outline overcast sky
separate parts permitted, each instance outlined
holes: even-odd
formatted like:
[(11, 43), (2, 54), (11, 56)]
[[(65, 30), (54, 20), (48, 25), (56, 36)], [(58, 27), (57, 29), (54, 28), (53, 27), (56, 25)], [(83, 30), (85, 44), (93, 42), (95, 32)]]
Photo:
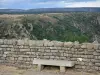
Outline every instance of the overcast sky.
[(6, 8), (13, 9), (25, 9), (40, 8), (51, 8), (66, 7), (100, 7), (100, 0), (0, 0), (0, 9), (5, 9), (3, 8), (8, 9)]

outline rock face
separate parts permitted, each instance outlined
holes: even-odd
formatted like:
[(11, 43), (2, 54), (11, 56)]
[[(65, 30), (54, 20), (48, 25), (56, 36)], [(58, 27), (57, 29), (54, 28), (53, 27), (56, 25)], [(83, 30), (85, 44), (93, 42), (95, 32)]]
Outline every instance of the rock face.
[(41, 40), (27, 40), (29, 39), (17, 40), (14, 39), (10, 40), (4, 39), (0, 39), (0, 64), (8, 64), (16, 66), (21, 68), (25, 67), (23, 68), (31, 68), (32, 64), (33, 65), (32, 63), (34, 59), (35, 58), (40, 59), (44, 59), (61, 60), (69, 60), (75, 62), (75, 67), (73, 68), (77, 70), (94, 71), (100, 71), (100, 44), (86, 43), (79, 44), (78, 42), (63, 42), (57, 41)]

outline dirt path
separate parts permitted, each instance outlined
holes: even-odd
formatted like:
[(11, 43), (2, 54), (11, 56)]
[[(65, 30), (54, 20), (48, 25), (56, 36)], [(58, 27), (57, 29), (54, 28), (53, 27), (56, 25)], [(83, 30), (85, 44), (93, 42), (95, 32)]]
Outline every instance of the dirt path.
[(35, 69), (31, 69), (27, 70), (17, 69), (18, 68), (8, 66), (0, 65), (0, 75), (100, 75), (100, 73), (91, 73), (81, 72), (77, 72), (69, 70), (65, 73), (60, 73), (58, 69), (54, 69), (56, 70), (52, 69), (52, 70), (44, 69), (43, 71), (39, 72)]

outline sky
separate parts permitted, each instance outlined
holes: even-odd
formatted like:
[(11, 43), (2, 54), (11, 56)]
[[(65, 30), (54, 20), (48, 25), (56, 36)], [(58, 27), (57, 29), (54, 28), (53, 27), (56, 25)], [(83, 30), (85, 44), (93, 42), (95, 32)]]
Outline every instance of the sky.
[(58, 8), (73, 7), (100, 7), (100, 0), (0, 0), (0, 9), (29, 9), (44, 8)]

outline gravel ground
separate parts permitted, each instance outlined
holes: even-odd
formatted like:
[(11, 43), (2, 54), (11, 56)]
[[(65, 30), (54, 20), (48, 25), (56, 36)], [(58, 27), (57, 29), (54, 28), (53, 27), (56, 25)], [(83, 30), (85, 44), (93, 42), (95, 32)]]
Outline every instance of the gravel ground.
[(100, 75), (100, 73), (91, 73), (81, 72), (77, 72), (72, 70), (68, 70), (64, 73), (60, 73), (59, 70), (60, 69), (54, 68), (46, 68), (40, 72), (39, 73), (36, 69), (32, 69), (24, 70), (26, 69), (22, 70), (24, 69), (19, 69), (15, 67), (8, 66), (2, 65), (0, 65), (0, 75)]

